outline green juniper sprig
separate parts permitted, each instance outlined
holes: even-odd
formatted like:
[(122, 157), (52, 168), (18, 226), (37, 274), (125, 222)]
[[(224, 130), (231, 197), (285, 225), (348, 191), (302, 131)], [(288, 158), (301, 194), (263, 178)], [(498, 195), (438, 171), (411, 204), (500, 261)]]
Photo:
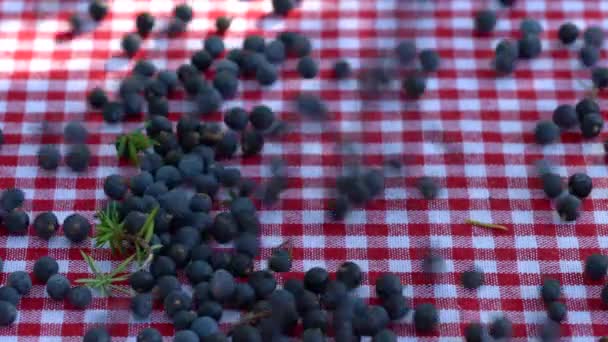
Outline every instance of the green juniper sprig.
[(123, 255), (128, 251), (134, 251), (134, 256), (135, 260), (140, 266), (144, 266), (149, 263), (153, 255), (153, 251), (160, 246), (150, 246), (154, 231), (154, 221), (158, 208), (153, 209), (147, 217), (142, 227), (137, 234), (130, 234), (124, 230), (124, 221), (120, 221), (117, 207), (115, 203), (110, 203), (107, 208), (96, 214), (100, 221), (96, 228), (96, 237), (95, 247), (102, 247), (108, 244), (114, 254)]
[(154, 221), (158, 208), (153, 209), (146, 219), (142, 227), (137, 234), (130, 234), (124, 230), (124, 221), (121, 222), (116, 203), (110, 203), (105, 209), (98, 212), (97, 216), (100, 222), (96, 226), (95, 243), (95, 247), (102, 247), (109, 244), (113, 254), (118, 255), (123, 255), (128, 252), (134, 252), (130, 256), (123, 260), (112, 272), (106, 273), (100, 272), (91, 256), (82, 251), (81, 254), (83, 258), (87, 263), (94, 275), (92, 278), (85, 278), (76, 280), (76, 282), (81, 283), (91, 288), (99, 291), (103, 296), (110, 295), (113, 290), (130, 295), (130, 292), (115, 284), (128, 279), (130, 275), (126, 268), (133, 262), (137, 263), (139, 269), (145, 268), (152, 260), (154, 250), (161, 247), (157, 245), (151, 245), (151, 240), (154, 233)]
[(138, 129), (132, 132), (127, 134), (123, 134), (118, 137), (115, 143), (116, 148), (117, 152), (119, 158), (127, 158), (135, 165), (139, 165), (139, 153), (158, 143), (152, 139)]
[(135, 254), (122, 261), (112, 272), (106, 273), (100, 272), (95, 261), (92, 257), (81, 250), (81, 254), (83, 258), (87, 263), (94, 276), (91, 278), (87, 278), (77, 279), (76, 282), (86, 285), (86, 286), (99, 291), (102, 296), (106, 296), (111, 295), (113, 291), (121, 292), (130, 296), (131, 292), (115, 284), (129, 279), (129, 274), (127, 270), (128, 265), (131, 263), (135, 256)]

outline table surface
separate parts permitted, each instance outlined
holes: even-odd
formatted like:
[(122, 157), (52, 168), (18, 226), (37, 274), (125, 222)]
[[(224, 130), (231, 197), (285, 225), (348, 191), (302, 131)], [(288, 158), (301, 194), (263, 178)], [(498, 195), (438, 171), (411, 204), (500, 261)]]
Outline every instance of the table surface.
[[(297, 78), (293, 59), (282, 66), (282, 79), (263, 91), (254, 81), (243, 81), (238, 99), (226, 102), (224, 108), (239, 104), (247, 108), (263, 102), (292, 124), (291, 132), (266, 144), (262, 156), (228, 162), (242, 167), (243, 174), (263, 181), (269, 174), (268, 161), (281, 156), (289, 165), (290, 187), (275, 206), (261, 207), (263, 261), (272, 248), (288, 238), (294, 247), (294, 272), (279, 276), (282, 281), (314, 266), (322, 266), (333, 272), (345, 260), (354, 260), (367, 272), (364, 284), (357, 292), (362, 297), (374, 297), (374, 280), (381, 271), (397, 272), (413, 305), (432, 301), (440, 310), (440, 323), (436, 334), (416, 337), (410, 317), (391, 325), (402, 340), (459, 340), (468, 321), (488, 322), (501, 313), (513, 321), (516, 340), (534, 337), (546, 317), (538, 286), (545, 277), (559, 278), (569, 312), (561, 333), (579, 342), (608, 334), (608, 314), (599, 297), (603, 282), (592, 282), (582, 276), (583, 260), (592, 253), (608, 251), (608, 176), (601, 139), (583, 141), (578, 131), (563, 133), (561, 142), (545, 147), (535, 146), (532, 131), (538, 119), (549, 119), (557, 104), (574, 103), (584, 95), (589, 73), (579, 64), (577, 47), (565, 48), (556, 40), (556, 29), (568, 19), (583, 27), (594, 24), (608, 27), (608, 0), (521, 0), (511, 9), (500, 9), (496, 3), (484, 0), (423, 1), (407, 0), (305, 0), (286, 18), (270, 17), (271, 1), (191, 1), (196, 15), (185, 35), (169, 40), (158, 31), (145, 41), (138, 58), (150, 58), (159, 68), (175, 68), (202, 46), (201, 40), (213, 30), (214, 19), (221, 14), (236, 17), (225, 40), (228, 47), (239, 46), (246, 33), (259, 33), (271, 39), (283, 29), (298, 30), (311, 37), (322, 74), (312, 81)], [(142, 126), (137, 120), (120, 125), (104, 124), (99, 113), (88, 110), (85, 101), (86, 91), (97, 85), (113, 90), (134, 63), (121, 57), (120, 37), (134, 29), (135, 14), (148, 9), (159, 18), (157, 28), (165, 25), (176, 0), (111, 1), (111, 13), (97, 28), (72, 39), (64, 39), (70, 13), (86, 13), (87, 1), (55, 0), (0, 0), (0, 121), (6, 140), (0, 151), (0, 188), (19, 187), (26, 191), (26, 208), (33, 215), (53, 209), (61, 219), (76, 211), (91, 216), (105, 201), (101, 183), (107, 174), (133, 172), (117, 162), (112, 143), (118, 133)], [(141, 328), (152, 325), (172, 337), (172, 328), (158, 305), (149, 320), (137, 321), (131, 317), (127, 298), (97, 298), (85, 312), (49, 299), (42, 284), (36, 281), (32, 292), (20, 302), (17, 323), (0, 329), (1, 341), (79, 341), (87, 328), (105, 323), (118, 341), (133, 339)], [(419, 101), (409, 101), (400, 93), (398, 78), (378, 97), (361, 97), (356, 79), (340, 82), (331, 79), (331, 66), (337, 57), (346, 58), (358, 74), (382, 61), (402, 39), (415, 39), (419, 48), (437, 48), (442, 58), (441, 70), (429, 77), (426, 94)], [(391, 158), (402, 161), (403, 169), (388, 176), (383, 196), (366, 206), (353, 211), (344, 222), (332, 222), (324, 212), (336, 176), (345, 162), (359, 155), (363, 164), (380, 167)], [(0, 237), (0, 257), (5, 261), (0, 283), (5, 283), (8, 272), (31, 269), (35, 260), (46, 254), (58, 259), (61, 272), (71, 280), (89, 275), (78, 250), (91, 248), (91, 241), (71, 246), (61, 234), (46, 242), (34, 236), (8, 236), (4, 230)], [(562, 224), (543, 193), (533, 164), (542, 157), (552, 162), (562, 176), (584, 171), (593, 178), (595, 190), (583, 203), (583, 214), (575, 224)], [(85, 120), (94, 157), (88, 171), (77, 175), (62, 165), (55, 173), (37, 169), (35, 155), (42, 144), (57, 144), (65, 151), (60, 134), (67, 120)], [(520, 62), (512, 77), (496, 78), (490, 63), (497, 40), (518, 37), (519, 21), (528, 16), (543, 22), (543, 55), (533, 60)], [(323, 125), (301, 119), (291, 108), (290, 101), (300, 90), (320, 94), (330, 107), (331, 120)], [(478, 38), (472, 31), (474, 12), (487, 6), (498, 9), (499, 21), (494, 34)], [(425, 201), (415, 189), (415, 180), (423, 174), (439, 178), (444, 186), (438, 199)], [(446, 272), (432, 280), (423, 272), (422, 257), (430, 247), (446, 259)], [(485, 285), (475, 292), (460, 287), (460, 273), (476, 266), (485, 273)], [(464, 224), (467, 218), (508, 225), (509, 232), (492, 231)], [(175, 119), (190, 106), (181, 94), (171, 99), (171, 117)], [(91, 252), (107, 270), (111, 264), (109, 250), (97, 249)], [(238, 319), (238, 313), (226, 311), (223, 327)], [(338, 147), (347, 140), (355, 156)]]

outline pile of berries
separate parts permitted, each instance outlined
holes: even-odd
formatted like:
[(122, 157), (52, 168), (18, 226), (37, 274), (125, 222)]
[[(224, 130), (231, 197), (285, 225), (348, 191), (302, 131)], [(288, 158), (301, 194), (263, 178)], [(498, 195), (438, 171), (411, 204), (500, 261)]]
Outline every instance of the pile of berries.
[[(402, 84), (402, 88), (408, 98), (417, 99), (423, 95), (426, 89), (426, 82), (427, 74), (435, 72), (439, 69), (441, 60), (437, 51), (430, 49), (424, 49), (417, 53), (417, 47), (413, 41), (406, 40), (399, 43), (395, 50), (397, 61), (401, 67), (410, 68), (418, 56), (418, 62), (403, 80)], [(384, 78), (389, 79), (387, 74), (380, 78), (380, 82)]]
[(555, 200), (555, 207), (560, 218), (565, 221), (575, 221), (580, 215), (581, 200), (589, 196), (593, 188), (593, 184), (592, 180), (587, 174), (581, 173), (574, 173), (568, 178), (567, 191), (564, 190), (565, 186), (561, 176), (557, 173), (553, 171), (543, 163), (540, 164), (544, 165), (539, 168), (540, 177), (545, 195), (550, 199)]

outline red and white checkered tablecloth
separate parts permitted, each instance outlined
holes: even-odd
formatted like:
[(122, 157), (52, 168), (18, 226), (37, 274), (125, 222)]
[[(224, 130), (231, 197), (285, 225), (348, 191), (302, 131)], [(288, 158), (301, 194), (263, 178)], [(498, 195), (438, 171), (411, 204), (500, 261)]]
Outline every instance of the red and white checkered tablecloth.
[[(513, 320), (515, 340), (533, 339), (546, 316), (538, 286), (547, 275), (560, 279), (569, 313), (561, 333), (574, 341), (592, 341), (608, 332), (608, 312), (598, 297), (604, 282), (592, 282), (582, 277), (583, 259), (594, 251), (608, 253), (608, 172), (600, 139), (582, 141), (579, 132), (564, 133), (560, 143), (545, 147), (536, 146), (531, 132), (538, 119), (549, 119), (557, 104), (573, 103), (585, 93), (579, 80), (589, 80), (589, 72), (580, 66), (577, 49), (560, 46), (555, 35), (559, 25), (568, 19), (583, 27), (596, 23), (608, 30), (608, 2), (595, 0), (521, 0), (511, 9), (500, 9), (496, 0), (304, 0), (286, 19), (270, 16), (270, 0), (190, 1), (196, 15), (185, 35), (171, 40), (157, 33), (145, 41), (137, 58), (149, 58), (160, 68), (177, 68), (198, 48), (220, 14), (235, 17), (225, 41), (228, 47), (239, 46), (246, 33), (259, 33), (271, 38), (284, 29), (301, 31), (312, 39), (315, 56), (321, 63), (321, 77), (303, 81), (295, 74), (295, 60), (284, 64), (280, 81), (263, 91), (255, 81), (243, 81), (238, 99), (226, 102), (223, 108), (238, 104), (248, 108), (263, 102), (293, 124), (293, 132), (267, 143), (261, 157), (231, 160), (248, 176), (261, 180), (269, 176), (268, 161), (277, 156), (288, 161), (291, 187), (274, 206), (261, 208), (263, 261), (272, 247), (289, 238), (294, 246), (294, 272), (279, 277), (285, 279), (317, 265), (333, 272), (344, 260), (355, 260), (367, 274), (359, 296), (374, 297), (373, 279), (382, 271), (398, 273), (413, 304), (432, 301), (440, 310), (440, 325), (435, 335), (417, 336), (409, 318), (391, 325), (403, 341), (459, 341), (469, 321), (488, 322), (501, 313)], [(113, 142), (117, 133), (141, 126), (137, 119), (121, 125), (104, 124), (99, 113), (86, 109), (85, 92), (97, 85), (113, 90), (134, 63), (121, 57), (120, 38), (133, 30), (136, 13), (150, 10), (157, 18), (157, 27), (163, 27), (178, 0), (112, 1), (110, 15), (93, 30), (70, 40), (61, 39), (68, 28), (67, 19), (74, 11), (86, 15), (87, 0), (0, 0), (0, 123), (6, 138), (0, 152), (0, 188), (19, 187), (27, 193), (26, 209), (33, 215), (53, 209), (61, 220), (75, 211), (91, 216), (104, 203), (103, 178), (112, 173), (126, 173), (128, 168), (117, 163)], [(144, 327), (155, 326), (171, 341), (172, 327), (159, 305), (149, 320), (137, 321), (130, 314), (128, 298), (95, 298), (92, 306), (84, 311), (50, 299), (39, 281), (28, 296), (21, 300), (16, 324), (0, 329), (0, 341), (80, 341), (87, 328), (107, 324), (115, 341), (131, 340)], [(417, 102), (408, 101), (400, 92), (397, 79), (380, 99), (361, 99), (355, 79), (338, 83), (331, 78), (331, 66), (337, 57), (347, 58), (357, 72), (375, 64), (402, 39), (415, 39), (419, 48), (437, 48), (442, 58), (441, 70), (429, 78), (426, 94)], [(395, 157), (404, 163), (404, 170), (388, 177), (383, 197), (351, 213), (345, 222), (331, 222), (325, 212), (335, 178), (346, 158), (337, 142), (351, 141), (366, 165), (378, 166)], [(10, 236), (2, 229), (0, 236), (0, 256), (5, 262), (0, 283), (5, 283), (8, 272), (31, 269), (35, 260), (47, 254), (59, 260), (60, 271), (72, 280), (89, 275), (78, 249), (90, 249), (91, 241), (73, 246), (60, 234), (47, 243), (34, 236)], [(595, 189), (583, 203), (584, 213), (574, 225), (561, 223), (542, 191), (533, 163), (543, 157), (553, 162), (563, 177), (581, 170), (593, 178)], [(36, 165), (36, 152), (41, 144), (61, 144), (62, 125), (71, 119), (85, 120), (94, 157), (87, 173), (75, 174), (63, 165), (55, 172), (41, 171)], [(490, 64), (496, 42), (502, 38), (517, 38), (520, 19), (528, 16), (540, 20), (544, 27), (542, 56), (519, 64), (513, 77), (496, 78)], [(330, 107), (331, 121), (323, 125), (299, 119), (289, 101), (302, 90), (320, 94)], [(499, 9), (498, 29), (490, 37), (477, 37), (472, 33), (474, 11), (487, 7)], [(447, 271), (432, 282), (423, 271), (421, 258), (431, 246), (447, 260)], [(437, 200), (425, 201), (413, 186), (420, 175), (438, 176), (445, 187)], [(484, 271), (486, 282), (478, 291), (464, 290), (459, 284), (460, 273), (475, 266)], [(510, 232), (495, 232), (463, 224), (467, 218), (509, 225)], [(171, 117), (175, 119), (190, 106), (181, 94), (171, 99)], [(107, 270), (111, 266), (109, 250), (97, 249), (91, 252)], [(224, 328), (238, 319), (238, 312), (225, 311)]]

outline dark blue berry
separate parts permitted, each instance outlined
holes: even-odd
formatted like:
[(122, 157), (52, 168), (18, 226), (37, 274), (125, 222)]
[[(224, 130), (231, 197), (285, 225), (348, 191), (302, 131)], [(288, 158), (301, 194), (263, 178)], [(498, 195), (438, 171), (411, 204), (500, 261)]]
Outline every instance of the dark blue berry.
[(266, 86), (273, 84), (278, 78), (278, 72), (275, 66), (266, 61), (262, 61), (259, 63), (257, 63), (256, 78), (261, 85)]
[(39, 148), (38, 154), (38, 166), (42, 169), (50, 171), (58, 168), (61, 158), (60, 152), (56, 146), (52, 145), (44, 145)]
[(552, 173), (547, 173), (540, 176), (543, 184), (543, 189), (548, 198), (555, 198), (559, 196), (563, 191), (563, 183), (561, 178), (558, 174)]
[(213, 318), (204, 316), (203, 317), (199, 317), (192, 322), (191, 328), (198, 336), (202, 342), (206, 338), (220, 331), (217, 322)]
[(70, 289), (70, 283), (68, 279), (64, 276), (60, 274), (54, 274), (47, 280), (46, 287), (46, 292), (48, 293), (49, 297), (55, 300), (63, 300), (67, 295)]
[(579, 209), (581, 204), (580, 200), (577, 197), (570, 194), (566, 194), (558, 198), (556, 204), (556, 208), (558, 213), (562, 220), (567, 221), (573, 221), (577, 219), (580, 215)]
[(204, 42), (204, 46), (205, 50), (209, 53), (211, 57), (216, 58), (221, 55), (224, 51), (225, 47), (223, 41), (220, 36), (212, 35), (208, 37), (207, 37)]
[(138, 34), (134, 33), (130, 33), (126, 35), (125, 35), (122, 40), (121, 42), (121, 46), (126, 55), (131, 58), (132, 57), (137, 53), (140, 48), (141, 44), (141, 38)]
[(300, 114), (304, 116), (312, 119), (319, 120), (326, 119), (328, 115), (328, 110), (324, 102), (318, 97), (312, 94), (302, 93), (297, 96), (295, 100), (295, 105), (296, 111)]
[(222, 101), (222, 96), (215, 88), (211, 88), (201, 92), (196, 96), (195, 100), (198, 110), (201, 115), (208, 115), (218, 111), (221, 105)]
[(284, 16), (288, 14), (295, 6), (293, 0), (272, 0), (272, 5), (274, 13), (278, 15)]
[(280, 40), (274, 40), (267, 44), (264, 52), (266, 58), (268, 62), (273, 63), (281, 63), (285, 60), (286, 56), (286, 51), (285, 44)]
[(76, 121), (70, 121), (64, 128), (64, 139), (67, 143), (71, 144), (78, 143), (85, 143), (88, 137), (88, 133), (85, 127), (80, 122)]
[(143, 293), (152, 290), (156, 282), (154, 276), (149, 271), (140, 270), (139, 271), (132, 273), (129, 278), (129, 283), (131, 287), (134, 290), (139, 293)]
[(543, 300), (547, 303), (551, 302), (556, 301), (560, 298), (561, 294), (561, 290), (559, 281), (555, 279), (548, 278), (543, 281), (541, 288), (541, 296)]
[(6, 214), (3, 219), (5, 228), (8, 230), (9, 234), (23, 234), (27, 233), (30, 221), (28, 214), (22, 210), (16, 209)]
[(173, 342), (198, 342), (200, 341), (199, 337), (194, 331), (190, 330), (180, 330), (182, 331), (177, 331), (174, 336)]
[(497, 340), (504, 339), (509, 340), (512, 335), (512, 323), (508, 318), (504, 317), (497, 318), (490, 324), (489, 331), (490, 336)]
[(304, 282), (305, 288), (315, 293), (319, 293), (324, 292), (327, 285), (329, 281), (329, 276), (328, 272), (324, 269), (320, 267), (313, 267), (306, 272), (304, 278)]
[(194, 320), (198, 317), (195, 311), (188, 310), (180, 310), (173, 315), (172, 319), (174, 327), (176, 331), (188, 329), (191, 325)]
[(341, 265), (336, 272), (336, 279), (341, 282), (345, 284), (348, 289), (352, 289), (356, 288), (360, 286), (362, 282), (362, 272), (360, 268), (356, 263), (350, 262), (346, 262)]
[(233, 98), (236, 94), (238, 90), (238, 79), (233, 73), (224, 71), (215, 74), (213, 81), (213, 85), (217, 91), (221, 94), (224, 99), (228, 99)]
[(194, 260), (186, 267), (185, 271), (186, 275), (189, 280), (191, 284), (197, 284), (201, 282), (210, 280), (213, 273), (213, 269), (206, 261), (200, 260)]
[(277, 249), (272, 252), (271, 256), (268, 261), (268, 267), (275, 272), (287, 272), (291, 269), (292, 265), (292, 261), (290, 253), (286, 250), (282, 249)]
[(231, 241), (236, 235), (238, 231), (238, 226), (236, 221), (233, 215), (229, 213), (224, 212), (219, 214), (215, 217), (213, 226), (211, 232), (212, 235), (218, 243), (227, 243)]
[(131, 177), (129, 183), (129, 187), (134, 195), (139, 196), (143, 196), (147, 188), (154, 184), (154, 179), (151, 173), (143, 171)]
[(559, 137), (560, 132), (559, 128), (556, 124), (551, 121), (546, 120), (538, 122), (535, 128), (534, 134), (536, 143), (541, 145), (545, 145), (550, 144), (556, 141)]
[(249, 118), (249, 120), (254, 128), (258, 130), (265, 130), (270, 128), (275, 119), (275, 115), (273, 111), (268, 107), (264, 105), (258, 105), (252, 109)]
[(542, 33), (543, 29), (541, 25), (537, 20), (530, 18), (526, 18), (521, 21), (520, 26), (520, 30), (523, 35), (539, 35)]
[(125, 115), (123, 103), (115, 101), (110, 101), (105, 104), (102, 110), (103, 120), (108, 123), (116, 123), (122, 121)]
[(178, 79), (177, 75), (174, 71), (166, 70), (162, 70), (157, 74), (157, 79), (163, 83), (166, 87), (168, 93), (171, 93), (177, 87), (178, 83)]
[(263, 270), (257, 271), (251, 273), (248, 281), (249, 285), (253, 288), (257, 298), (259, 299), (263, 299), (269, 296), (275, 289), (277, 284), (276, 280), (271, 272)]
[(231, 24), (232, 19), (228, 17), (224, 16), (219, 16), (221, 17), (216, 18), (215, 25), (218, 34), (224, 34), (229, 28)]
[(560, 302), (552, 302), (547, 305), (547, 315), (551, 319), (559, 323), (563, 321), (566, 317), (567, 312), (566, 305)]
[(434, 50), (429, 49), (425, 49), (420, 52), (419, 57), (422, 68), (425, 72), (436, 72), (440, 65), (440, 58), (438, 53)]
[(76, 172), (81, 172), (85, 171), (88, 167), (90, 162), (91, 157), (91, 153), (88, 146), (83, 144), (76, 144), (71, 147), (68, 152), (65, 158), (66, 165), (72, 170)]
[(0, 300), (0, 326), (6, 326), (10, 325), (15, 321), (17, 314), (17, 312), (15, 306), (9, 302)]
[(263, 37), (258, 35), (252, 34), (253, 35), (249, 35), (244, 39), (243, 44), (243, 49), (246, 50), (263, 53), (265, 49), (265, 41)]
[(78, 243), (83, 241), (87, 238), (89, 233), (91, 229), (91, 225), (87, 219), (82, 216), (78, 214), (73, 214), (64, 219), (63, 225), (64, 235), (73, 243)]
[(32, 287), (32, 282), (30, 277), (28, 273), (23, 271), (16, 271), (9, 274), (7, 282), (9, 286), (13, 287), (21, 295), (27, 295), (30, 291)]
[(403, 288), (400, 280), (398, 276), (392, 273), (382, 273), (376, 280), (375, 287), (376, 285), (376, 292), (378, 297), (385, 298), (392, 295), (397, 294), (401, 294)]
[(137, 293), (131, 300), (130, 307), (135, 317), (139, 319), (145, 319), (149, 317), (152, 312), (153, 308), (153, 299), (151, 294), (145, 293)]
[(583, 99), (579, 101), (575, 107), (579, 122), (583, 122), (584, 117), (588, 114), (593, 113), (600, 113), (600, 108), (597, 102), (594, 100), (590, 98), (583, 98)]
[(156, 292), (159, 298), (163, 300), (170, 293), (175, 290), (181, 290), (181, 284), (177, 278), (173, 275), (166, 275), (157, 278), (156, 288)]
[(589, 176), (583, 173), (576, 173), (571, 175), (568, 182), (568, 188), (570, 193), (581, 199), (586, 198), (591, 192), (593, 187), (592, 180)]
[(13, 287), (7, 286), (4, 286), (0, 287), (0, 301), (8, 302), (15, 306), (18, 304), (21, 297), (19, 293)]
[(187, 23), (182, 20), (178, 18), (172, 18), (169, 22), (167, 26), (167, 33), (169, 37), (176, 37), (185, 31)]
[(149, 60), (143, 59), (137, 61), (132, 71), (135, 76), (140, 76), (144, 78), (142, 79), (147, 79), (151, 78), (156, 74), (157, 70), (156, 66)]
[(564, 105), (560, 105), (554, 110), (552, 119), (554, 123), (563, 129), (568, 129), (573, 127), (578, 124), (578, 119), (576, 111), (574, 106), (565, 104)]
[(519, 57), (525, 59), (529, 59), (537, 57), (542, 51), (542, 46), (541, 41), (538, 35), (531, 34), (527, 34), (522, 37), (518, 42)]
[(154, 26), (155, 22), (155, 18), (151, 14), (147, 12), (144, 12), (139, 14), (136, 18), (136, 25), (137, 31), (140, 36), (145, 37), (151, 32)]
[(403, 81), (402, 87), (405, 93), (409, 98), (416, 99), (422, 96), (426, 89), (426, 78), (422, 74), (418, 73), (413, 73), (406, 77)]
[(598, 26), (591, 26), (584, 30), (583, 37), (585, 43), (600, 48), (602, 47), (604, 38), (604, 34), (602, 28)]
[(55, 259), (48, 256), (43, 256), (37, 260), (34, 264), (33, 269), (33, 273), (36, 278), (41, 282), (46, 283), (47, 281), (52, 275), (57, 274), (59, 267), (58, 263)]
[(423, 333), (433, 331), (436, 327), (439, 321), (439, 316), (437, 310), (433, 304), (427, 303), (423, 303), (416, 306), (414, 314), (414, 325), (416, 330)]
[(227, 111), (224, 117), (224, 121), (228, 127), (234, 130), (239, 131), (244, 130), (248, 123), (249, 119), (248, 114), (245, 110), (240, 107), (233, 107)]
[(198, 316), (205, 316), (210, 317), (219, 322), (222, 316), (223, 310), (222, 306), (217, 302), (215, 301), (207, 301), (198, 306), (197, 313)]
[(176, 275), (176, 267), (175, 263), (172, 259), (167, 256), (158, 256), (153, 261), (150, 266), (150, 272), (154, 277), (158, 279), (160, 277), (168, 275)]
[(491, 32), (494, 30), (497, 21), (496, 14), (493, 10), (485, 9), (487, 10), (481, 10), (476, 13), (475, 18), (475, 30), (480, 33), (486, 34)]
[(186, 23), (191, 21), (193, 17), (193, 11), (190, 5), (186, 4), (180, 4), (175, 7), (173, 13), (175, 17), (180, 19)]
[(95, 21), (101, 21), (107, 14), (108, 10), (108, 6), (104, 0), (94, 0), (89, 3), (88, 10), (88, 12), (91, 18)]
[(600, 52), (599, 48), (596, 47), (591, 45), (586, 45), (581, 48), (579, 53), (579, 57), (583, 65), (587, 67), (591, 67), (593, 66), (599, 61), (600, 57)]
[(312, 57), (307, 55), (300, 58), (297, 65), (297, 70), (301, 77), (306, 79), (315, 78), (318, 73), (318, 66), (316, 61)]
[(95, 87), (88, 93), (87, 97), (87, 101), (92, 108), (97, 109), (102, 109), (107, 102), (108, 102), (108, 98), (106, 93), (103, 89), (99, 87)]
[(558, 32), (558, 37), (562, 43), (567, 45), (571, 44), (576, 41), (578, 37), (580, 32), (578, 27), (575, 24), (571, 22), (566, 22), (559, 27)]
[(103, 188), (105, 193), (110, 199), (117, 200), (121, 200), (126, 194), (128, 190), (127, 181), (125, 178), (120, 175), (114, 174), (106, 177)]
[(25, 193), (21, 189), (15, 188), (10, 188), (5, 190), (4, 190), (0, 196), (0, 206), (6, 211), (11, 211), (23, 205), (25, 198)]
[(391, 320), (398, 320), (402, 318), (409, 312), (410, 308), (407, 303), (405, 297), (401, 294), (393, 294), (383, 299), (382, 305), (388, 314)]
[(478, 270), (469, 270), (464, 272), (463, 272), (461, 276), (461, 282), (463, 287), (467, 289), (477, 289), (482, 285), (483, 285), (484, 280), (484, 276), (482, 272)]
[(300, 58), (306, 56), (310, 54), (312, 50), (312, 44), (309, 38), (301, 34), (296, 33), (293, 37), (290, 44), (284, 41), (286, 45), (289, 55)]
[(593, 138), (597, 136), (601, 133), (603, 127), (604, 121), (601, 115), (597, 113), (590, 113), (585, 115), (582, 122), (580, 127), (583, 137), (588, 139)]
[(350, 65), (346, 60), (343, 59), (341, 60), (336, 61), (333, 67), (333, 71), (335, 78), (339, 80), (343, 80), (349, 78), (352, 72)]
[(165, 311), (169, 317), (173, 317), (174, 314), (180, 311), (185, 310), (189, 310), (192, 304), (192, 300), (190, 296), (181, 290), (175, 290), (171, 292), (164, 298), (163, 303)]
[(244, 309), (249, 309), (255, 302), (256, 298), (254, 289), (247, 283), (238, 283), (234, 291), (231, 301), (237, 308)]
[(471, 323), (465, 327), (464, 333), (464, 337), (466, 342), (481, 342), (485, 341), (489, 338), (485, 329), (480, 323)]
[(254, 258), (258, 255), (260, 246), (259, 245), (259, 241), (256, 235), (249, 233), (242, 233), (235, 239), (234, 244), (235, 251), (248, 255), (253, 258)]
[(416, 46), (414, 42), (409, 40), (405, 40), (400, 42), (395, 49), (396, 54), (399, 61), (402, 66), (405, 66), (413, 62), (416, 57)]
[(374, 335), (371, 341), (372, 342), (397, 342), (397, 337), (393, 331), (387, 329), (383, 329)]
[(155, 328), (149, 327), (143, 329), (137, 334), (136, 338), (136, 342), (162, 342), (162, 338), (163, 340), (161, 333)]
[(226, 270), (220, 269), (214, 272), (209, 282), (209, 287), (211, 296), (216, 300), (220, 302), (225, 302), (229, 300), (233, 294), (235, 290), (236, 285), (234, 277), (229, 273)]

